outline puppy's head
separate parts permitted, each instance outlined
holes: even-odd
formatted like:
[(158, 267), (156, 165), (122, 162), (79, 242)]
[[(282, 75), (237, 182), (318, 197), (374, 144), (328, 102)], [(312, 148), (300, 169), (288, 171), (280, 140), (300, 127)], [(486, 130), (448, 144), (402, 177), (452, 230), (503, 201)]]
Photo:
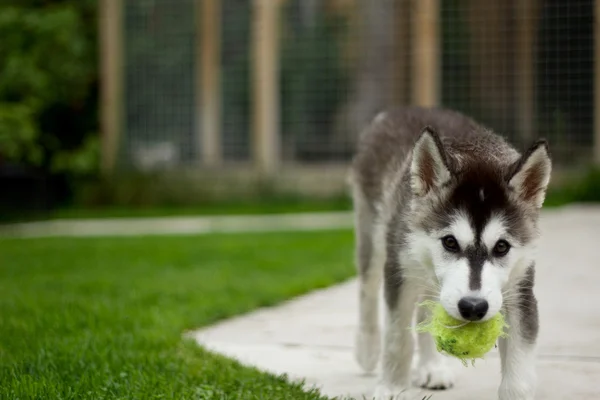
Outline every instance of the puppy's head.
[(504, 293), (511, 283), (522, 277), (533, 262), (536, 244), (538, 211), (542, 207), (551, 172), (551, 162), (546, 141), (537, 142), (519, 158), (507, 155), (507, 161), (492, 155), (487, 157), (465, 154), (460, 160), (446, 150), (437, 134), (430, 128), (426, 128), (415, 144), (412, 154), (410, 170), (412, 197), (409, 217), (410, 231), (408, 245), (412, 258), (429, 267), (439, 283), (441, 303), (449, 314), (460, 320), (484, 321), (494, 316), (502, 307)]

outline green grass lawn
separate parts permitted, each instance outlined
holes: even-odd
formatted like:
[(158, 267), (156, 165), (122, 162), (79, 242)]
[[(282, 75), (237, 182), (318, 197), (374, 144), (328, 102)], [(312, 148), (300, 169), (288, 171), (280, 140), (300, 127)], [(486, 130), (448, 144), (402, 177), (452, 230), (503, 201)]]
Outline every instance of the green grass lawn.
[(207, 203), (201, 206), (187, 207), (120, 207), (82, 208), (68, 208), (58, 209), (44, 217), (47, 219), (60, 219), (146, 217), (181, 216), (226, 215), (257, 215), (291, 213), (338, 211), (347, 211), (352, 210), (351, 200), (347, 198), (334, 198), (330, 199), (281, 199), (257, 200), (247, 200)]
[(0, 398), (5, 399), (316, 399), (324, 398), (280, 377), (265, 374), (204, 350), (182, 339), (182, 332), (263, 306), (271, 305), (299, 294), (343, 280), (354, 275), (351, 231), (314, 232), (173, 237), (0, 240)]

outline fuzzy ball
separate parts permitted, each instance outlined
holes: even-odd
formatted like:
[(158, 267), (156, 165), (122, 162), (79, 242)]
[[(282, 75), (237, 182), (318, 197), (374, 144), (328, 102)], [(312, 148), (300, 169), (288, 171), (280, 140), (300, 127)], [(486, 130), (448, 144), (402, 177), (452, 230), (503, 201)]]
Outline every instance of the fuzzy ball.
[(503, 315), (499, 313), (489, 320), (484, 322), (470, 322), (466, 323), (456, 319), (449, 315), (440, 303), (430, 301), (426, 301), (419, 305), (429, 307), (431, 312), (431, 318), (417, 325), (417, 331), (422, 333), (429, 332), (435, 340), (438, 351), (455, 357), (461, 360), (464, 365), (467, 366), (467, 360), (471, 360), (473, 365), (476, 358), (481, 358), (494, 347), (499, 337), (506, 337), (507, 335), (504, 331), (504, 327), (508, 328)]

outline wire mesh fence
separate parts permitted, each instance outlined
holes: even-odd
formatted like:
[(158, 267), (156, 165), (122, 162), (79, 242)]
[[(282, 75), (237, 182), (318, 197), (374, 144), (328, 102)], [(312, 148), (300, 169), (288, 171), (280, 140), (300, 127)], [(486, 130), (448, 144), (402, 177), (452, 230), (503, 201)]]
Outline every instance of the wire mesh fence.
[(543, 136), (549, 139), (554, 156), (558, 162), (567, 163), (584, 160), (589, 161), (592, 154), (593, 137), (594, 57), (594, 2), (587, 0), (564, 1), (550, 0), (526, 0), (528, 1), (479, 2), (443, 1), (442, 6), (443, 36), (442, 104), (468, 113), (505, 135), (516, 144), (523, 146), (535, 138)]
[[(520, 0), (492, 1), (428, 0), (434, 19), (433, 30), (423, 29), (423, 19), (416, 16), (417, 0), (377, 1), (347, 0), (265, 0), (279, 3), (276, 89), (280, 103), (273, 113), (277, 115), (278, 157), (283, 163), (307, 164), (350, 161), (359, 131), (377, 112), (388, 106), (418, 103), (422, 89), (415, 76), (423, 66), (418, 57), (422, 45), (421, 36), (433, 34), (437, 52), (426, 66), (435, 72), (435, 97), (437, 105), (465, 112), (522, 146), (539, 137), (548, 137), (557, 163), (568, 164), (591, 161), (594, 139), (594, 0)], [(200, 111), (198, 105), (198, 50), (201, 54), (197, 12), (201, 0), (125, 0), (125, 127), (122, 137), (121, 162), (141, 168), (202, 164)], [(220, 50), (220, 130), (222, 162), (252, 161), (254, 94), (262, 83), (253, 81), (253, 26), (257, 0), (224, 0), (219, 2)]]
[(136, 0), (124, 2), (124, 25), (125, 91), (125, 118), (122, 150), (128, 164), (141, 169), (152, 167), (157, 168), (191, 161), (195, 158), (194, 149), (194, 57), (195, 39), (194, 0)]

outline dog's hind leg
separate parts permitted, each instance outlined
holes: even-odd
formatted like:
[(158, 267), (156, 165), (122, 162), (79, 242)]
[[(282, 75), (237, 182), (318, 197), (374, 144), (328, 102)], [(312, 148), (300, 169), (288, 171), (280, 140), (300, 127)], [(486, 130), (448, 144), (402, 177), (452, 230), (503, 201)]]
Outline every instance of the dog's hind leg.
[(359, 290), (359, 313), (358, 330), (356, 334), (355, 351), (355, 356), (358, 363), (367, 373), (374, 370), (379, 359), (381, 343), (379, 320), (379, 291), (382, 279), (383, 261), (380, 253), (383, 244), (377, 243), (375, 237), (375, 213), (372, 207), (368, 203), (359, 189), (355, 188), (353, 195), (355, 219), (355, 253)]
[[(414, 376), (414, 382), (416, 386), (434, 390), (440, 390), (452, 388), (454, 379), (454, 373), (446, 358), (437, 351), (435, 342), (429, 333), (418, 333), (418, 361)], [(428, 316), (426, 307), (417, 307), (416, 313), (417, 319), (417, 323), (423, 322)]]

